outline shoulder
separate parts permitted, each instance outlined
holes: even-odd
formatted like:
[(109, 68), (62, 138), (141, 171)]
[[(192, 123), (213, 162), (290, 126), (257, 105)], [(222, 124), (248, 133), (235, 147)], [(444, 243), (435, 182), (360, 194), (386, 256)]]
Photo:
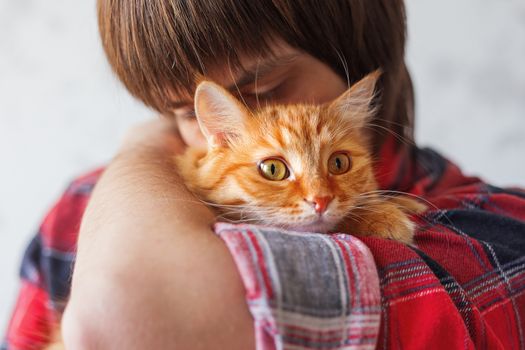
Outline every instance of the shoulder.
[[(417, 322), (427, 342), (432, 339), (435, 348), (456, 343), (458, 348), (470, 342), (473, 348), (519, 347), (520, 341), (517, 335), (521, 333), (525, 295), (525, 191), (515, 188), (500, 188), (489, 184), (477, 177), (465, 176), (457, 165), (430, 149), (415, 149), (409, 162), (413, 169), (400, 175), (408, 178), (399, 189), (424, 200), (429, 208), (425, 213), (414, 218), (417, 227), (415, 246), (409, 247), (396, 242), (367, 237), (363, 239), (373, 253), (378, 270), (382, 296), (385, 338), (381, 339), (386, 347), (394, 341), (413, 342), (415, 337), (405, 337), (397, 331), (400, 318), (407, 324)], [(448, 327), (441, 330), (428, 322), (429, 313)], [(506, 322), (506, 328), (501, 327), (502, 322)], [(514, 335), (509, 337), (509, 328)], [(451, 328), (455, 330), (455, 334), (450, 333)]]
[(410, 192), (420, 196), (428, 201), (429, 211), (443, 215), (445, 212), (450, 215), (459, 215), (471, 217), (477, 220), (483, 217), (488, 217), (521, 221), (525, 221), (525, 190), (517, 188), (503, 188), (492, 185), (477, 177), (465, 176), (458, 166), (431, 149), (417, 149), (416, 156), (416, 175)]
[[(415, 149), (412, 158), (413, 169), (408, 184), (402, 191), (419, 198), (426, 203), (428, 210), (423, 214), (414, 217), (417, 229), (415, 237), (416, 249), (396, 247), (394, 243), (381, 241), (375, 242), (368, 242), (374, 253), (380, 269), (388, 270), (390, 266), (397, 268), (401, 266), (413, 268), (408, 262), (420, 264), (429, 267), (435, 275), (457, 280), (460, 283), (479, 279), (485, 281), (481, 276), (502, 273), (511, 268), (516, 278), (525, 277), (525, 264), (522, 270), (515, 270), (516, 266), (522, 265), (525, 254), (525, 191), (515, 188), (500, 188), (487, 183), (478, 177), (465, 176), (457, 165), (430, 149)], [(389, 248), (385, 251), (385, 244), (389, 244)], [(399, 254), (391, 253), (394, 248)]]

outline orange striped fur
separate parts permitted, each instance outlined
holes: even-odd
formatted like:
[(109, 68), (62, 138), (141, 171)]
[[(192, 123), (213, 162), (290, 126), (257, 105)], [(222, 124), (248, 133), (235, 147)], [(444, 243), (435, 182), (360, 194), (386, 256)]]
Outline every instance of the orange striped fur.
[[(326, 233), (337, 228), (359, 235), (375, 235), (410, 243), (415, 229), (405, 212), (422, 211), (425, 207), (409, 198), (399, 201), (374, 193), (377, 189), (366, 132), (366, 124), (373, 114), (371, 103), (374, 97), (375, 82), (380, 74), (376, 72), (364, 78), (332, 103), (324, 105), (271, 105), (251, 112), (224, 89), (210, 82), (202, 82), (197, 89), (195, 100), (196, 115), (202, 130), (208, 141), (208, 149), (189, 148), (186, 153), (176, 158), (178, 168), (187, 186), (198, 197), (216, 209), (219, 214), (218, 219), (275, 226), (286, 229)], [(257, 164), (268, 158), (279, 158), (285, 162), (290, 172), (289, 178), (279, 181), (271, 181), (261, 175)], [(328, 172), (328, 159), (335, 152), (346, 152), (351, 158), (351, 168), (346, 174), (334, 175)], [(317, 213), (310, 198), (332, 198), (324, 212)]]
[[(375, 235), (411, 244), (415, 227), (406, 214), (422, 212), (425, 206), (407, 196), (386, 197), (376, 192), (377, 185), (373, 172), (371, 155), (366, 134), (366, 124), (373, 113), (370, 104), (374, 96), (374, 88), (378, 72), (366, 77), (331, 104), (318, 106), (306, 105), (268, 106), (256, 111), (249, 111), (222, 87), (209, 82), (200, 83), (196, 96), (196, 113), (203, 132), (208, 137), (209, 145), (206, 149), (188, 148), (186, 152), (175, 159), (180, 173), (189, 189), (198, 197), (217, 210), (220, 220), (253, 223), (275, 226), (286, 229), (324, 233), (333, 230), (359, 235)], [(271, 181), (262, 177), (258, 169), (258, 163), (269, 157), (278, 157), (284, 160), (288, 166), (291, 174), (290, 178), (280, 181)], [(348, 152), (351, 159), (351, 167), (347, 173), (339, 175), (329, 175), (327, 163), (331, 154), (340, 151)], [(323, 213), (321, 222), (320, 215), (306, 199), (318, 196), (329, 196), (333, 198)], [(64, 349), (60, 336), (60, 327), (57, 327), (46, 350)]]

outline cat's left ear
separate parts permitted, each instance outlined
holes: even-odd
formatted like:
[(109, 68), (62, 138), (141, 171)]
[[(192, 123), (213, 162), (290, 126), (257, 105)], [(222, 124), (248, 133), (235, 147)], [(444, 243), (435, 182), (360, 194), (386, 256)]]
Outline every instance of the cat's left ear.
[(194, 98), (195, 108), (195, 114), (201, 130), (211, 147), (226, 146), (230, 140), (240, 135), (243, 125), (243, 119), (249, 113), (245, 106), (226, 90), (222, 87), (210, 81), (203, 81), (197, 87)]
[(380, 69), (379, 69), (369, 74), (352, 86), (340, 96), (330, 104), (328, 108), (341, 115), (351, 122), (356, 127), (364, 127), (373, 114), (373, 110), (371, 103), (375, 96), (375, 90), (377, 82), (382, 73)]

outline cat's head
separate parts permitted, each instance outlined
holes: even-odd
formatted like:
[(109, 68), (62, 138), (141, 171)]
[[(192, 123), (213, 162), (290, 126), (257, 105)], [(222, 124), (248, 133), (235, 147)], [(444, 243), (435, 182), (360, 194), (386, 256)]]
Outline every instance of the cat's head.
[(211, 82), (203, 82), (198, 86), (195, 96), (195, 111), (200, 127), (208, 142), (208, 150), (190, 151), (179, 163), (183, 177), (191, 189), (201, 198), (218, 206), (225, 217), (244, 222), (267, 224), (295, 230), (319, 232), (329, 231), (356, 207), (358, 195), (376, 188), (366, 136), (367, 124), (373, 112), (370, 106), (379, 73), (375, 72), (364, 78), (332, 102), (324, 105), (272, 105), (252, 111), (247, 109), (243, 104), (223, 88)]

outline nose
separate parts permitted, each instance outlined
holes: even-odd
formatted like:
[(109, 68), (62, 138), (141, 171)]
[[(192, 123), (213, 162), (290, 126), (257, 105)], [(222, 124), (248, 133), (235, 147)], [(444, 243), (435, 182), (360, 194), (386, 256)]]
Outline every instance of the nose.
[(327, 208), (329, 204), (333, 199), (333, 196), (316, 196), (311, 199), (306, 199), (304, 200), (314, 206), (316, 213), (321, 214), (326, 211)]

